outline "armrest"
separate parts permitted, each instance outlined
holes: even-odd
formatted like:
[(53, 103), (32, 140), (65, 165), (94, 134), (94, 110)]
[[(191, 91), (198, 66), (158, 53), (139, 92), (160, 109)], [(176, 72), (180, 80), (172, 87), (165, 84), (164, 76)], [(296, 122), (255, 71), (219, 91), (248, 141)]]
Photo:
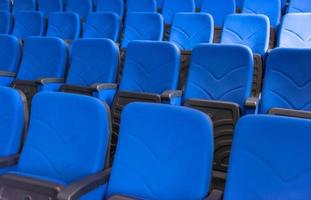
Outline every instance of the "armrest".
[(3, 157), (0, 157), (0, 168), (3, 168), (13, 166), (17, 164), (20, 157), (20, 154), (17, 154), (15, 155)]
[(255, 107), (257, 107), (259, 102), (259, 98), (255, 97), (250, 97), (252, 98), (247, 99), (245, 104), (246, 108), (255, 109), (257, 108)]
[(269, 111), (269, 114), (282, 116), (286, 116), (300, 118), (311, 119), (311, 112), (307, 111), (293, 110), (289, 109), (273, 108)]
[(16, 77), (16, 73), (15, 72), (5, 71), (0, 71), (0, 76), (7, 77)]
[(212, 190), (208, 197), (204, 199), (207, 200), (222, 200), (223, 198), (223, 192), (219, 190)]
[(60, 200), (72, 200), (77, 199), (81, 197), (91, 191), (97, 188), (102, 185), (106, 184), (108, 181), (110, 175), (111, 169), (108, 169), (104, 171), (90, 176), (84, 179), (70, 185), (63, 190), (57, 195), (57, 199)]
[(92, 90), (96, 92), (99, 92), (103, 90), (115, 89), (116, 90), (118, 86), (119, 85), (112, 83), (104, 83), (100, 84), (93, 84), (91, 87)]
[(182, 92), (181, 90), (170, 90), (169, 91), (165, 91), (163, 94), (162, 92), (161, 99), (163, 103), (168, 103), (174, 105), (180, 105), (181, 102)]
[(36, 83), (40, 85), (48, 84), (59, 83), (63, 83), (66, 81), (62, 78), (44, 78), (36, 80)]

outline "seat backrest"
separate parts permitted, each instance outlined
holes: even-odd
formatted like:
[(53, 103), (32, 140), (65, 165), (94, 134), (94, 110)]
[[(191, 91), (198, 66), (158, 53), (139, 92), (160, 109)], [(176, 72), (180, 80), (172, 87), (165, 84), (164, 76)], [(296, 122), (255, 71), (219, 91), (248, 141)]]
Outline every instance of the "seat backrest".
[(77, 13), (71, 12), (54, 12), (49, 14), (49, 19), (47, 31), (47, 36), (56, 37), (58, 37), (64, 40), (75, 40), (79, 38), (81, 30), (81, 26), (80, 19)]
[(67, 4), (66, 10), (70, 12), (75, 12), (79, 15), (82, 20), (86, 20), (86, 19), (88, 16), (92, 11), (93, 7), (92, 0), (66, 0), (67, 2), (66, 6)]
[(270, 31), (269, 20), (266, 16), (262, 15), (238, 14), (232, 14), (227, 17), (225, 21), (222, 33), (221, 40), (221, 44), (240, 44), (245, 45), (251, 48), (254, 54), (258, 54), (262, 55), (266, 53), (268, 49), (269, 43)]
[(161, 15), (157, 13), (144, 13), (140, 12), (142, 13), (129, 13), (126, 18), (125, 28), (123, 40), (121, 44), (122, 48), (126, 48), (129, 42), (136, 40), (144, 40), (161, 41), (163, 37), (164, 31), (164, 24), (163, 19)]
[(116, 13), (110, 12), (100, 12), (96, 13), (91, 13), (88, 17), (86, 23), (84, 24), (83, 37), (84, 38), (107, 38), (112, 40), (116, 42), (118, 42), (121, 29), (121, 21), (120, 17)]
[(97, 12), (114, 12), (120, 16), (122, 18), (124, 14), (124, 1), (122, 0), (98, 0), (97, 5)]
[(127, 106), (122, 114), (119, 140), (108, 188), (108, 196), (117, 195), (123, 195), (140, 199), (203, 199), (207, 196), (209, 189), (211, 176), (213, 152), (213, 133), (212, 124), (208, 116), (198, 111), (183, 107), (156, 104), (134, 103)]
[(38, 5), (39, 9), (43, 14), (44, 16), (48, 16), (50, 14), (48, 13), (55, 12), (59, 12), (63, 11), (63, 1), (61, 0), (36, 0), (38, 1)]
[(11, 10), (12, 4), (11, 0), (0, 0), (0, 11), (5, 11), (10, 12)]
[(285, 47), (306, 48), (310, 48), (311, 46), (311, 24), (307, 23), (306, 22), (311, 20), (311, 14), (309, 13), (291, 13), (289, 14), (288, 14), (283, 17), (283, 21), (280, 29), (278, 41), (278, 47)]
[(218, 27), (222, 27), (224, 22), (227, 15), (232, 14), (236, 12), (236, 9), (235, 0), (203, 0), (202, 3), (201, 12), (207, 13), (211, 15), (213, 17), (215, 26)]
[(311, 160), (308, 158), (311, 153), (311, 147), (309, 144), (310, 138), (311, 120), (265, 115), (249, 115), (239, 121), (235, 133), (225, 192), (224, 199), (287, 199), (308, 199), (311, 195), (311, 186), (309, 182), (311, 178), (310, 170), (311, 166)]
[(127, 0), (126, 3), (126, 5), (127, 13), (134, 12), (157, 12), (157, 5), (156, 0)]
[(290, 0), (289, 5), (287, 12), (290, 13), (302, 13), (311, 12), (311, 8), (310, 1), (306, 0)]
[(277, 28), (277, 27), (280, 23), (282, 13), (281, 12), (281, 1), (279, 0), (244, 0), (243, 8), (242, 9), (242, 13), (255, 14), (261, 14), (265, 15), (269, 18), (270, 22), (270, 25), (275, 28)]
[(60, 181), (67, 184), (71, 183), (103, 170), (110, 136), (110, 115), (108, 106), (103, 102), (95, 98), (87, 96), (52, 92), (42, 92), (35, 96), (32, 105), (30, 125), (27, 137), (18, 166), (18, 172), (44, 177)]
[(10, 34), (12, 29), (12, 26), (13, 22), (12, 17), (10, 13), (6, 11), (0, 11), (0, 34)]
[(41, 12), (35, 11), (19, 11), (14, 13), (14, 26), (12, 34), (17, 37), (23, 39), (30, 36), (41, 36), (45, 34), (46, 24), (46, 22)]
[(161, 94), (168, 90), (175, 90), (177, 89), (179, 73), (179, 61), (180, 57), (178, 48), (174, 45), (170, 43), (166, 42), (144, 41), (130, 42), (127, 48), (126, 56), (122, 78), (120, 85), (120, 90), (123, 91), (135, 92), (150, 93)]
[(281, 108), (290, 109), (311, 111), (311, 96), (309, 95), (311, 90), (311, 62), (310, 64), (311, 49), (278, 48), (274, 50), (270, 53), (268, 57), (262, 93), (261, 104), (260, 109), (260, 113), (267, 113), (272, 108)]
[(0, 107), (1, 105), (0, 114), (0, 135), (1, 133), (0, 142), (1, 142), (0, 149), (0, 157), (10, 156), (18, 153), (19, 151), (23, 135), (26, 124), (26, 119), (28, 114), (25, 100), (20, 94), (17, 90), (7, 87), (0, 87)]
[(89, 87), (96, 83), (115, 83), (118, 69), (119, 53), (118, 48), (112, 40), (106, 39), (84, 39), (80, 40), (77, 40), (73, 45), (71, 53), (71, 64), (67, 78), (66, 83), (72, 85), (77, 85), (87, 87)]
[(17, 38), (13, 36), (9, 35), (0, 35), (0, 42), (1, 46), (0, 51), (0, 71), (5, 71), (14, 72), (16, 73), (18, 69), (18, 66), (20, 62), (21, 54), (21, 47), (19, 42)]
[(251, 96), (251, 88), (253, 76), (253, 59), (251, 50), (248, 47), (240, 45), (207, 44), (202, 44), (193, 49), (188, 78), (183, 99), (185, 101), (191, 99), (201, 99), (232, 102), (238, 104), (243, 112), (246, 100)]
[(173, 19), (170, 35), (169, 41), (174, 43), (183, 50), (192, 50), (196, 46), (201, 43), (212, 43), (213, 39), (214, 28), (213, 23), (213, 19), (210, 14), (202, 13), (177, 13)]
[(37, 7), (36, 2), (36, 0), (14, 0), (13, 7), (13, 9), (14, 13), (16, 11), (35, 11)]
[(173, 18), (176, 13), (181, 12), (195, 12), (195, 4), (194, 0), (181, 0), (183, 1), (177, 0), (165, 0), (164, 3), (163, 7), (162, 14), (164, 18), (165, 24), (171, 24)]
[(51, 37), (30, 37), (25, 39), (23, 51), (23, 55), (22, 62), (19, 69), (17, 76), (17, 80), (36, 80), (40, 78), (63, 78), (65, 73), (67, 60), (67, 49), (66, 45), (62, 39)]

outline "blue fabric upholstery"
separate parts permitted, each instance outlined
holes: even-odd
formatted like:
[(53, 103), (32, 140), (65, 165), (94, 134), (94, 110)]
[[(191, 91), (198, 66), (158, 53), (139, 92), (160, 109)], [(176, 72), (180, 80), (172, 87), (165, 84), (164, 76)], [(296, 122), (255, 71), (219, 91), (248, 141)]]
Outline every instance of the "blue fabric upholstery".
[(251, 90), (253, 75), (253, 58), (251, 50), (247, 46), (237, 45), (207, 44), (202, 44), (195, 48), (192, 53), (190, 69), (184, 95), (184, 100), (193, 99), (203, 99), (233, 102), (238, 104), (243, 112), (246, 100), (251, 96)]
[(0, 71), (17, 72), (19, 63), (20, 63), (21, 53), (21, 47), (19, 42), (17, 38), (13, 36), (9, 35), (0, 35), (0, 42), (1, 46), (0, 51)]
[(221, 40), (221, 44), (240, 44), (245, 45), (251, 48), (254, 54), (258, 54), (263, 55), (267, 52), (269, 44), (270, 30), (269, 20), (266, 16), (262, 15), (238, 14), (232, 14), (227, 17), (224, 24)]
[(309, 156), (311, 153), (311, 147), (309, 144), (310, 139), (311, 121), (303, 119), (282, 117), (263, 115), (250, 115), (240, 120), (237, 126), (235, 134), (225, 192), (224, 200), (276, 199), (293, 199), (308, 200), (311, 195), (310, 175), (311, 161)]
[(309, 49), (294, 49), (280, 48), (274, 50), (270, 53), (268, 57), (262, 95), (260, 110), (261, 113), (267, 113), (272, 108), (283, 108), (290, 109), (311, 111), (311, 96), (309, 95), (311, 90), (311, 66), (310, 62), (311, 50)]
[(134, 103), (127, 106), (122, 113), (119, 140), (108, 188), (108, 196), (118, 194), (133, 197), (139, 199), (204, 199), (208, 193), (210, 184), (213, 153), (213, 135), (212, 124), (208, 116), (198, 111), (182, 107), (157, 104)]
[(0, 34), (10, 34), (12, 29), (12, 21), (13, 23), (12, 17), (10, 13), (6, 11), (0, 11)]
[(161, 15), (157, 13), (144, 13), (140, 12), (142, 13), (129, 13), (127, 16), (125, 26), (124, 37), (122, 43), (122, 48), (126, 48), (129, 42), (136, 40), (144, 40), (161, 41), (163, 37), (164, 31), (164, 24), (163, 19)]
[(134, 12), (156, 12), (157, 10), (157, 5), (156, 0), (127, 0), (126, 4), (127, 12), (127, 13)]
[(35, 11), (37, 7), (36, 2), (36, 0), (14, 0), (14, 2), (13, 6), (14, 12), (17, 11)]
[(168, 90), (175, 90), (177, 89), (179, 73), (179, 62), (180, 58), (179, 51), (176, 46), (170, 43), (166, 42), (142, 41), (136, 41), (129, 44), (127, 48), (123, 74), (119, 89), (122, 91), (138, 92), (145, 93), (152, 93), (161, 94)]
[(270, 25), (275, 28), (280, 24), (281, 16), (281, 4), (280, 0), (244, 0), (244, 4), (243, 6), (242, 13), (257, 14), (261, 14), (265, 15), (269, 18), (270, 22)]
[(163, 7), (162, 14), (164, 18), (165, 24), (171, 24), (172, 21), (175, 14), (179, 12), (195, 12), (195, 5), (194, 0), (181, 0), (183, 1), (177, 0), (165, 0), (164, 3)]
[(98, 0), (97, 5), (97, 12), (114, 12), (120, 16), (122, 18), (124, 14), (124, 1), (122, 0)]
[(48, 16), (50, 12), (59, 12), (63, 11), (63, 1), (61, 0), (38, 0), (38, 4), (39, 10), (45, 15), (43, 16)]
[(207, 13), (211, 15), (213, 17), (215, 26), (218, 27), (222, 27), (224, 22), (227, 15), (235, 13), (236, 9), (235, 0), (203, 0), (201, 10), (201, 12)]
[(311, 24), (305, 22), (307, 22), (311, 20), (311, 14), (309, 13), (291, 13), (284, 16), (282, 25), (281, 25), (278, 42), (278, 46), (281, 47), (287, 47), (306, 48), (310, 48), (311, 46)]
[(213, 18), (209, 14), (203, 13), (179, 13), (174, 16), (172, 24), (169, 41), (175, 43), (180, 49), (185, 50), (192, 50), (196, 46), (201, 43), (212, 43), (214, 30), (213, 27)]
[(84, 30), (83, 35), (84, 38), (107, 38), (112, 40), (116, 42), (118, 41), (120, 33), (121, 20), (119, 16), (115, 13), (111, 12), (99, 12), (97, 13), (91, 13), (87, 19), (87, 21), (84, 26)]
[(71, 65), (68, 74), (66, 83), (72, 85), (77, 85), (81, 86), (88, 87), (96, 83), (115, 83), (118, 69), (118, 64), (119, 56), (118, 48), (112, 40), (106, 39), (81, 39), (83, 40), (78, 40), (73, 44), (71, 56)]
[[(30, 124), (27, 138), (18, 165), (17, 172), (31, 175), (35, 177), (45, 177), (44, 179), (51, 179), (61, 183), (68, 184), (82, 179), (88, 176), (103, 170), (109, 142), (110, 132), (110, 114), (108, 106), (101, 101), (95, 98), (86, 96), (52, 92), (42, 92), (35, 96), (32, 105)], [(102, 199), (103, 197), (98, 196), (90, 199)]]
[(311, 12), (311, 8), (310, 1), (306, 0), (290, 0), (288, 10), (287, 12), (290, 13), (302, 13)]
[(75, 40), (79, 38), (81, 30), (80, 18), (79, 18), (78, 14), (71, 12), (54, 12), (49, 15), (49, 20), (47, 32), (47, 36), (50, 36), (62, 38), (64, 40)]
[(23, 56), (21, 64), (17, 75), (17, 79), (22, 80), (36, 80), (39, 78), (63, 78), (65, 73), (67, 58), (67, 49), (66, 45), (63, 40), (58, 38), (46, 37), (30, 37), (25, 40), (23, 51)]
[(67, 2), (66, 6), (67, 4), (66, 10), (70, 12), (75, 12), (79, 15), (82, 20), (85, 20), (88, 16), (90, 12), (92, 12), (93, 7), (92, 0), (66, 0)]
[(41, 12), (33, 11), (20, 11), (14, 13), (14, 26), (12, 34), (17, 37), (23, 39), (30, 36), (41, 36), (45, 34), (46, 24), (45, 20)]
[(12, 4), (11, 0), (0, 0), (0, 11), (5, 11), (10, 12), (11, 10)]

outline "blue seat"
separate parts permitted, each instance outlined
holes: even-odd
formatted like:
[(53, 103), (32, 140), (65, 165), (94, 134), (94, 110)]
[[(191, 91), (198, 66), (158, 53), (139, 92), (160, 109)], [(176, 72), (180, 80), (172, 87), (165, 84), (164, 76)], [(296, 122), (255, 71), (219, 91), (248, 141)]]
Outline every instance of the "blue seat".
[(83, 38), (107, 38), (112, 40), (116, 42), (118, 42), (120, 34), (121, 28), (121, 20), (119, 16), (115, 13), (111, 12), (100, 12), (98, 13), (91, 13), (87, 19), (87, 20), (84, 26), (83, 34)]
[(311, 25), (310, 27), (308, 22), (307, 24), (306, 22), (311, 20), (311, 14), (309, 13), (291, 13), (284, 16), (282, 24), (280, 29), (278, 41), (278, 47), (299, 48), (310, 48), (311, 46), (310, 37), (311, 39)]
[(241, 119), (238, 124), (236, 129), (227, 181), (224, 198), (226, 200), (237, 199), (241, 200), (258, 199), (295, 199), (306, 200), (310, 198), (311, 194), (311, 188), (309, 182), (311, 177), (310, 173), (311, 161), (309, 158), (311, 151), (310, 140), (311, 120), (261, 115), (252, 115)]
[(290, 13), (302, 13), (311, 12), (311, 6), (309, 1), (307, 0), (290, 0), (289, 5), (287, 12)]
[(175, 14), (179, 12), (195, 12), (195, 4), (194, 0), (182, 0), (184, 1), (176, 0), (165, 0), (164, 3), (163, 7), (162, 14), (164, 18), (165, 24), (171, 24), (172, 21)]
[(261, 14), (265, 15), (269, 18), (270, 22), (270, 24), (273, 28), (277, 28), (280, 23), (281, 17), (281, 1), (279, 0), (244, 0), (243, 8), (242, 9), (242, 13), (255, 14)]
[(172, 23), (169, 41), (175, 43), (180, 49), (190, 51), (200, 43), (212, 43), (213, 39), (213, 18), (209, 14), (203, 13), (179, 13), (175, 15)]
[(77, 13), (80, 17), (82, 20), (86, 20), (86, 19), (91, 12), (92, 12), (93, 8), (92, 0), (66, 0), (66, 11), (73, 12)]
[(254, 54), (258, 54), (263, 55), (267, 52), (269, 44), (269, 20), (266, 16), (262, 15), (238, 14), (232, 14), (227, 17), (224, 24), (223, 29), (221, 40), (221, 44), (240, 44), (245, 45), (251, 48)]
[(311, 51), (310, 49), (278, 48), (279, 49), (272, 50), (268, 57), (261, 101), (260, 110), (259, 112), (264, 114), (270, 112), (273, 108), (289, 109), (307, 111), (311, 111), (311, 98), (309, 94), (311, 90), (311, 72), (310, 61)]
[[(7, 87), (0, 87), (0, 120), (1, 122), (0, 127), (0, 131), (1, 135), (0, 140), (1, 144), (0, 149), (0, 158), (4, 160), (5, 156), (7, 161), (13, 161), (15, 164), (18, 159), (18, 155), (20, 151), (22, 142), (23, 139), (27, 130), (28, 122), (27, 118), (28, 118), (27, 104), (25, 101), (23, 94), (14, 89)], [(16, 166), (6, 166), (2, 163), (0, 166), (0, 175), (10, 170), (14, 170)]]
[(33, 11), (20, 11), (14, 13), (14, 27), (12, 32), (12, 36), (13, 35), (21, 39), (25, 39), (26, 37), (33, 36), (42, 36), (45, 34), (46, 28), (46, 22), (41, 12)]
[[(111, 198), (119, 196), (141, 199), (204, 199), (207, 195), (209, 191), (212, 167), (213, 149), (213, 129), (209, 117), (200, 112), (191, 109), (173, 106), (141, 103), (135, 103), (127, 106), (122, 114), (121, 126), (119, 142), (108, 185), (107, 196)], [(144, 184), (148, 182), (148, 187)]]
[(35, 11), (37, 9), (36, 0), (14, 0), (13, 6), (13, 10), (14, 12), (17, 11)]
[(0, 85), (3, 85), (8, 86), (14, 79), (16, 75), (20, 61), (21, 55), (21, 47), (17, 38), (13, 36), (9, 35), (0, 35)]
[(42, 12), (44, 16), (48, 16), (50, 14), (48, 13), (55, 12), (59, 12), (63, 11), (63, 1), (61, 0), (38, 0), (38, 5), (39, 11), (41, 11)]
[(12, 30), (13, 22), (13, 21), (12, 17), (10, 13), (6, 11), (0, 11), (0, 34), (10, 34)]
[[(6, 174), (0, 177), (1, 181), (0, 186), (4, 192), (2, 198), (13, 199), (24, 199), (25, 196), (30, 199), (38, 198), (41, 199), (59, 199), (57, 195), (68, 188), (72, 188), (78, 182), (83, 180), (90, 184), (98, 185), (92, 178), (96, 177), (100, 180), (101, 176), (101, 172), (104, 168), (109, 141), (110, 133), (110, 127), (109, 120), (110, 116), (109, 109), (103, 102), (94, 98), (86, 96), (51, 92), (46, 92), (36, 95), (33, 101), (31, 113), (30, 125), (26, 141), (16, 170)], [(98, 200), (103, 199), (104, 188), (101, 187), (83, 196), (84, 190), (79, 191), (79, 187), (75, 187), (79, 192), (83, 192), (77, 198), (81, 196), (83, 200)]]
[(11, 11), (12, 4), (11, 0), (0, 0), (0, 11), (4, 11), (9, 12)]
[(126, 3), (126, 5), (127, 13), (134, 12), (157, 12), (157, 4), (156, 0), (127, 0)]
[(73, 12), (52, 12), (54, 13), (50, 13), (49, 18), (48, 26), (46, 35), (49, 36), (58, 37), (64, 40), (76, 40), (79, 38), (81, 30), (80, 18), (79, 18), (78, 14), (77, 14)]
[(161, 15), (157, 13), (129, 13), (127, 16), (125, 26), (124, 37), (121, 46), (123, 47), (121, 48), (126, 48), (129, 42), (136, 40), (144, 40), (161, 41), (163, 37), (164, 28), (164, 24), (163, 19)]
[(124, 14), (124, 1), (122, 0), (97, 0), (97, 12), (114, 12), (120, 16), (122, 18)]

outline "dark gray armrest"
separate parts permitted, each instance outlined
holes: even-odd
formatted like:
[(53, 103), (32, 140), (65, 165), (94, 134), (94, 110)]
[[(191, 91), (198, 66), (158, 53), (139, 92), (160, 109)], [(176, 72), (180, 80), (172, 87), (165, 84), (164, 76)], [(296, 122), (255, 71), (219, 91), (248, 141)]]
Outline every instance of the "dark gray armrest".
[(0, 157), (0, 167), (3, 168), (13, 166), (17, 164), (20, 157), (20, 154), (18, 154), (14, 155), (5, 157)]
[(166, 91), (161, 95), (162, 101), (170, 101), (174, 98), (182, 97), (182, 91), (180, 90), (168, 90), (170, 91)]
[(111, 169), (108, 169), (104, 171), (90, 176), (82, 180), (72, 184), (63, 190), (57, 195), (57, 199), (60, 200), (74, 200), (79, 198), (102, 185), (106, 184), (108, 181), (110, 175)]
[(93, 84), (91, 87), (93, 91), (95, 91), (99, 92), (103, 90), (112, 89), (117, 89), (118, 85), (113, 83), (103, 83), (101, 84)]
[(48, 84), (56, 83), (60, 83), (60, 84), (65, 82), (66, 81), (62, 78), (44, 78), (36, 80), (36, 83), (41, 85)]
[(293, 117), (298, 118), (311, 119), (311, 112), (307, 111), (295, 110), (288, 109), (276, 108), (272, 108), (269, 112), (269, 114), (283, 116)]
[(246, 108), (251, 109), (256, 109), (256, 107), (257, 107), (259, 102), (259, 98), (255, 97), (250, 97), (252, 98), (247, 99), (245, 104)]
[(0, 76), (7, 77), (13, 77), (13, 79), (16, 75), (16, 73), (15, 72), (5, 71), (0, 71)]
[(219, 190), (212, 190), (208, 197), (204, 199), (207, 200), (222, 200), (223, 198), (223, 192)]

